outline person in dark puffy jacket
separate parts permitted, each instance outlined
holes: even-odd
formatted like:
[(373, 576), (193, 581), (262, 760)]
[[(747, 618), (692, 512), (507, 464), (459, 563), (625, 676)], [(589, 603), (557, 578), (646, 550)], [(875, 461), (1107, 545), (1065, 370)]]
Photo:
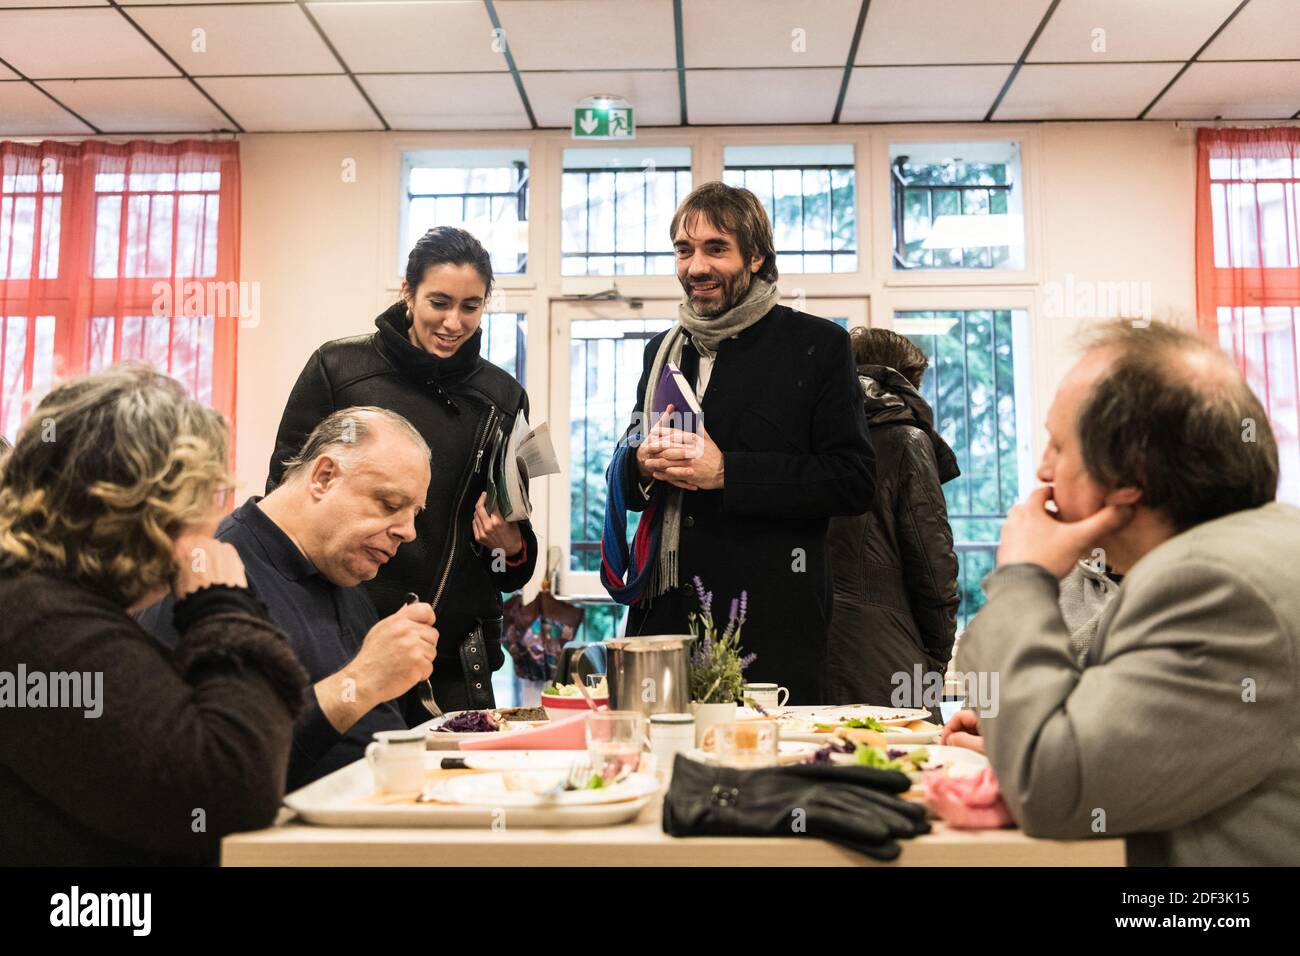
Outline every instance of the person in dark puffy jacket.
[[(929, 359), (904, 336), (882, 328), (853, 329), (852, 342), (873, 446), (877, 455), (877, 492), (873, 508), (861, 516), (832, 518), (827, 544), (834, 586), (828, 664), (829, 703), (899, 704), (906, 690), (906, 706), (921, 706), (921, 689), (915, 682), (916, 665), (921, 665), (924, 680), (941, 687), (954, 642), (958, 603), (958, 565), (941, 485), (961, 474), (953, 451), (933, 429), (933, 412), (918, 390)], [(907, 674), (906, 684), (894, 675)]]

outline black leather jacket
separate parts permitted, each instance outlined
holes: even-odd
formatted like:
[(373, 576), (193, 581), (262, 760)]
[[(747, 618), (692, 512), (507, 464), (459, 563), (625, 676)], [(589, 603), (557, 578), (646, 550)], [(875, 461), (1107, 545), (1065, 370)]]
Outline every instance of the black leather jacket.
[[(471, 521), (476, 500), (486, 486), (486, 447), (497, 426), (508, 435), (518, 412), (528, 413), (527, 394), (515, 379), (479, 355), (480, 331), (448, 360), (424, 352), (407, 339), (410, 320), (400, 302), (376, 318), (376, 333), (330, 341), (313, 353), (292, 390), (277, 435), (269, 472), (268, 491), (281, 481), (285, 460), (296, 454), (312, 429), (332, 411), (353, 406), (377, 406), (402, 414), (417, 428), (433, 451), (427, 506), (416, 518), (417, 540), (404, 544), (366, 587), (381, 617), (394, 613), (409, 591), (434, 605), (440, 635), (432, 682), (437, 702), (444, 711), (494, 706), (490, 674), (505, 662), (501, 644), (502, 593), (522, 589), (536, 566), (538, 542), (529, 522), (520, 523), (526, 553), (521, 562), (501, 569), (491, 554), (474, 542)], [(413, 690), (402, 701), (404, 714), (412, 724), (429, 718)]]
[(954, 641), (958, 603), (958, 565), (941, 485), (961, 474), (953, 451), (933, 429), (933, 413), (924, 399), (900, 373), (888, 367), (865, 365), (857, 368), (876, 458), (876, 496), (872, 509), (861, 516), (833, 518), (828, 535), (828, 550), (834, 587), (828, 664), (829, 702), (891, 705), (892, 676), (899, 671), (912, 675), (916, 663), (926, 672), (945, 671)]

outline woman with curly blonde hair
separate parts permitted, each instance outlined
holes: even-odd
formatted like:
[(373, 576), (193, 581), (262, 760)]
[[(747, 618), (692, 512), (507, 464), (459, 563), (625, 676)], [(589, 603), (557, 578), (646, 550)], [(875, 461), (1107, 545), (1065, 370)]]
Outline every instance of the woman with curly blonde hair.
[[(305, 677), (288, 644), (249, 589), (235, 549), (212, 539), (228, 487), (225, 425), (220, 416), (188, 399), (177, 382), (140, 366), (121, 366), (60, 384), (38, 405), (8, 453), (0, 453), (0, 709), (6, 730), (0, 741), (0, 858), (11, 864), (212, 863), (226, 833), (262, 827), (272, 821), (282, 797), (294, 716), (303, 701)], [(152, 603), (173, 592), (179, 647), (170, 653), (140, 629), (128, 613)]]

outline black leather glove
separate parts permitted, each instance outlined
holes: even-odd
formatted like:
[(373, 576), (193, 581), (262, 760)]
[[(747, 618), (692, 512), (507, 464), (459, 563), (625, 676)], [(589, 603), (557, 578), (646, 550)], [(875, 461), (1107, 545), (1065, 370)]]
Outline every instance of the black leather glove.
[(678, 754), (674, 764), (673, 779), (663, 807), (663, 831), (674, 836), (731, 835), (820, 837), (884, 861), (896, 859), (901, 850), (896, 840), (926, 833), (930, 830), (924, 806), (894, 797), (910, 787), (909, 779), (901, 773), (864, 767), (810, 764), (749, 770), (710, 766)]

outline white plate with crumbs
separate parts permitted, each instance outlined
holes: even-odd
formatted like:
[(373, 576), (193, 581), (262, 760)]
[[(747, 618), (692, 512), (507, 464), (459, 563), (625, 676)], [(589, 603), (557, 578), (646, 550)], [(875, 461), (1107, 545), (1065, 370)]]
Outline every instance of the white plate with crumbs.
[[(285, 804), (307, 823), (331, 827), (384, 827), (405, 828), (438, 827), (499, 829), (503, 826), (549, 828), (610, 826), (634, 821), (656, 796), (658, 789), (647, 792), (643, 786), (626, 799), (608, 803), (507, 806), (499, 802), (497, 806), (418, 801), (418, 792), (385, 794), (375, 792), (373, 773), (362, 759), (285, 796)], [(447, 779), (471, 779), (476, 776), (492, 776), (465, 771), (458, 777), (447, 777), (438, 770), (443, 754), (428, 751), (426, 766), (428, 785), (435, 786)]]

